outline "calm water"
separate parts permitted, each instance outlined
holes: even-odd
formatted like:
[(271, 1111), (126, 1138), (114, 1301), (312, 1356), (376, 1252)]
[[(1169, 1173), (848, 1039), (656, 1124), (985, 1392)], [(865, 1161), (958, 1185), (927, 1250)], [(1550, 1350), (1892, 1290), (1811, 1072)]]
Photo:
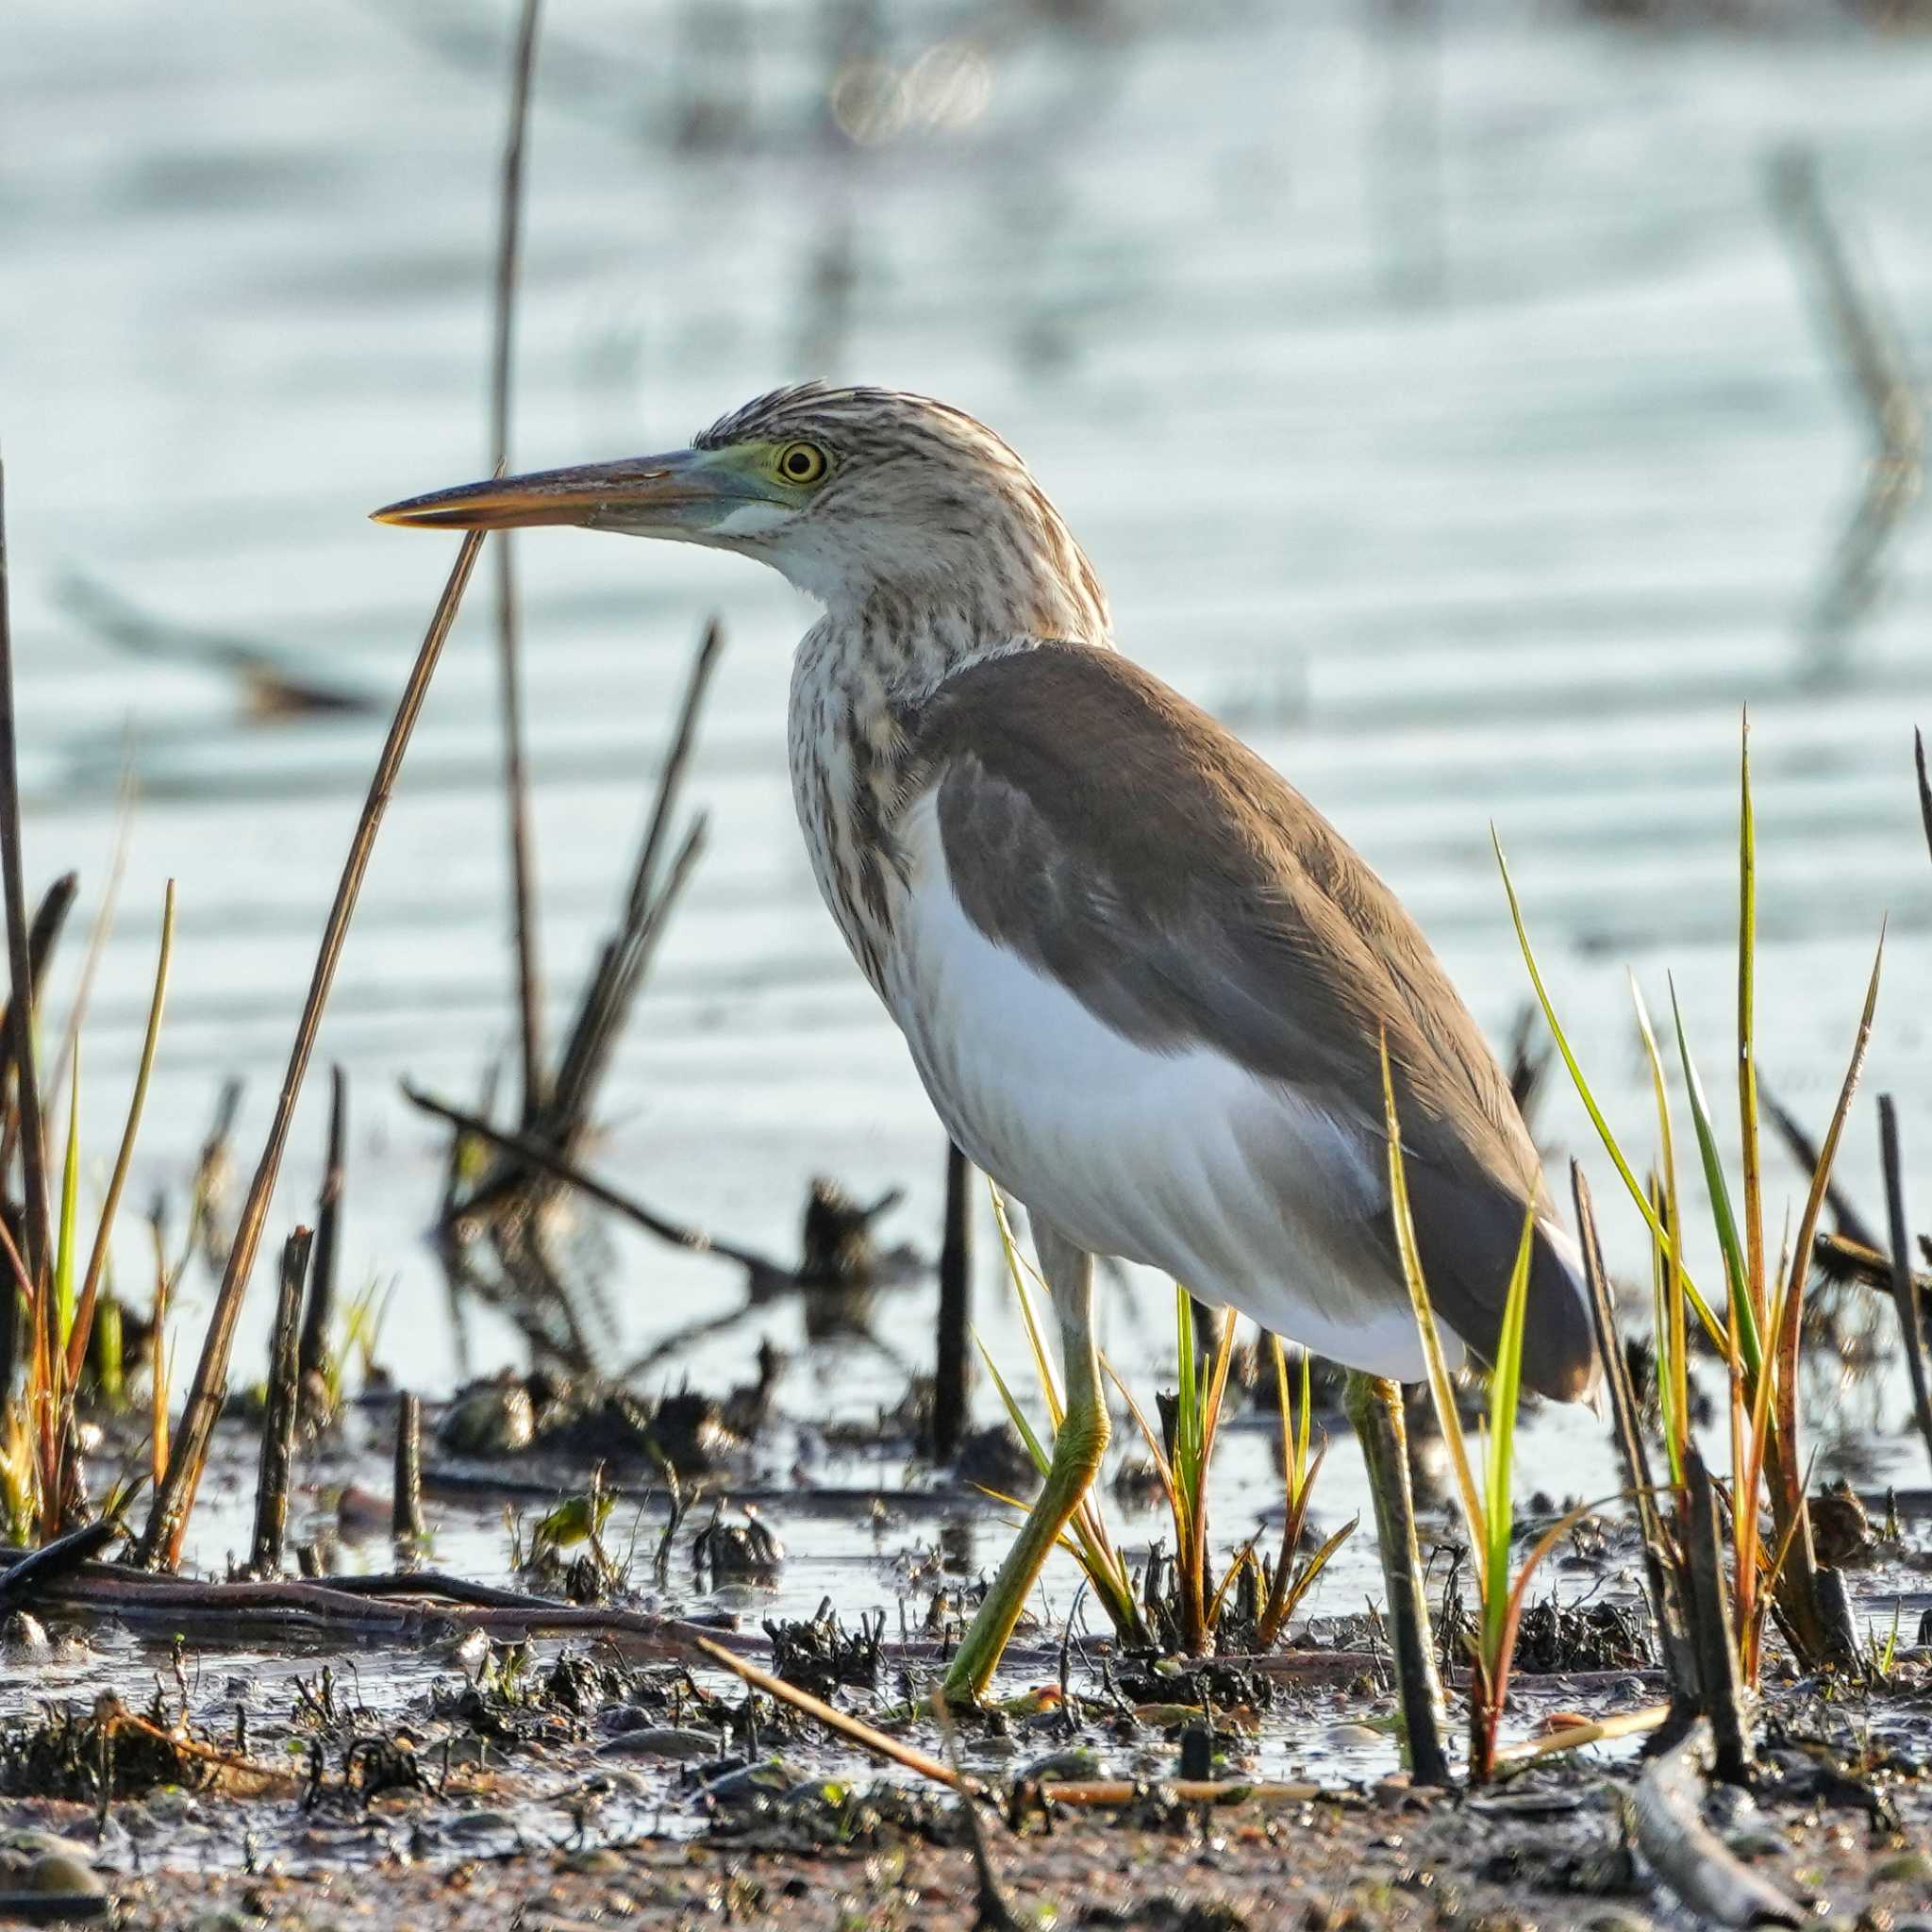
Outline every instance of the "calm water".
[[(1766, 198), (1766, 156), (1800, 139), (1922, 364), (1932, 286), (1932, 51), (1912, 41), (1635, 37), (1563, 25), (1553, 8), (1457, 6), (1435, 43), (1389, 43), (1348, 4), (1159, 9), (904, 7), (887, 42), (832, 91), (859, 143), (827, 128), (836, 12), (584, 0), (556, 8), (534, 117), (515, 445), (528, 466), (672, 446), (752, 391), (809, 373), (927, 389), (974, 408), (1026, 452), (1109, 580), (1123, 644), (1245, 732), (1334, 818), (1418, 912), (1482, 1020), (1502, 1034), (1526, 991), (1488, 841), (1496, 824), (1576, 1042), (1637, 1149), (1650, 1138), (1623, 974), (1676, 987), (1722, 1107), (1729, 1022), (1738, 714), (1750, 704), (1759, 805), (1765, 1077), (1810, 1122), (1829, 1112), (1881, 916), (1892, 940), (1868, 1090), (1895, 1090), (1920, 1174), (1932, 1136), (1926, 1001), (1932, 886), (1910, 783), (1910, 724), (1925, 721), (1929, 551), (1924, 518), (1900, 532), (1880, 608), (1824, 670), (1802, 623), (1867, 451)], [(225, 1074), (248, 1079), (237, 1152), (252, 1162), (383, 718), (449, 560), (445, 546), (368, 525), (373, 505), (479, 475), (506, 7), (320, 4), (189, 10), (19, 0), (0, 87), (0, 353), (31, 876), (75, 865), (97, 900), (125, 756), (141, 787), (125, 891), (86, 1038), (85, 1137), (106, 1158), (138, 1045), (162, 880), (181, 883), (176, 987), (132, 1202), (182, 1181)], [(786, 654), (808, 616), (783, 585), (735, 560), (568, 532), (522, 543), (545, 958), (557, 1026), (613, 908), (695, 630), (715, 610), (730, 631), (691, 785), (712, 842), (607, 1090), (599, 1166), (657, 1205), (782, 1253), (812, 1173), (908, 1194), (887, 1235), (935, 1243), (943, 1145), (896, 1036), (848, 962), (808, 877), (782, 767)], [(441, 673), (371, 874), (323, 1042), (353, 1078), (350, 1274), (398, 1283), (383, 1349), (421, 1387), (453, 1375), (441, 1286), (420, 1233), (437, 1199), (442, 1143), (395, 1095), (400, 1074), (466, 1098), (508, 1040), (508, 970), (487, 572)], [(375, 702), (376, 714), (261, 726), (217, 663), (129, 655), (74, 611), (75, 574), (164, 625), (248, 639)], [(732, 1273), (623, 1241), (621, 1312), (638, 1342), (738, 1291)], [(853, 1408), (895, 1391), (866, 1359), (796, 1371), (789, 1405)], [(299, 1124), (275, 1225), (309, 1214), (323, 1127), (318, 1085)], [(1111, 1332), (1146, 1374), (1166, 1317), (1158, 1294)], [(1876, 1209), (1870, 1097), (1854, 1119), (1843, 1176)], [(988, 1254), (981, 1304), (994, 1347), (1017, 1354)], [(1586, 1481), (1595, 1444), (1552, 1424), (1565, 1478)], [(1553, 1149), (1579, 1143), (1576, 1111), (1556, 1093), (1540, 1125)], [(901, 1301), (888, 1335), (922, 1351), (931, 1303)], [(694, 1357), (701, 1378), (740, 1369), (743, 1337)], [(252, 1372), (266, 1317), (259, 1281), (240, 1359)], [(486, 1323), (479, 1360), (514, 1353)]]

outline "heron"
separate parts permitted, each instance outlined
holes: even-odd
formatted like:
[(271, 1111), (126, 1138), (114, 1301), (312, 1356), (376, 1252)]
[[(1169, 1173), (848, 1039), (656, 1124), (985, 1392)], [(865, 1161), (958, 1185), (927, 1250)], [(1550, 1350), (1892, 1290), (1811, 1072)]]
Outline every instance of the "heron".
[[(1430, 1654), (1398, 1384), (1424, 1375), (1423, 1346), (1392, 1226), (1383, 1066), (1391, 1070), (1415, 1235), (1451, 1367), (1493, 1351), (1524, 1225), (1534, 1227), (1521, 1367), (1525, 1386), (1556, 1399), (1586, 1396), (1596, 1372), (1579, 1252), (1550, 1204), (1538, 1155), (1491, 1049), (1412, 917), (1313, 805), (1228, 729), (1116, 647), (1107, 591), (1060, 512), (1010, 446), (963, 409), (895, 390), (807, 383), (757, 397), (674, 453), (483, 481), (403, 501), (375, 514), (387, 524), (458, 531), (563, 525), (707, 545), (772, 565), (823, 609), (796, 648), (789, 689), (789, 764), (796, 809), (819, 888), (858, 964), (899, 1026), (932, 1105), (958, 1147), (1026, 1210), (1063, 1352), (1064, 1416), (1039, 1496), (949, 1663), (946, 1695), (979, 1698), (1045, 1561), (1099, 1469), (1109, 1433), (1094, 1329), (1094, 1258), (1141, 1262), (1348, 1369), (1347, 1412), (1364, 1442), (1411, 1748), (1441, 1705)], [(1224, 488), (1238, 503), (1245, 455), (1227, 454)]]

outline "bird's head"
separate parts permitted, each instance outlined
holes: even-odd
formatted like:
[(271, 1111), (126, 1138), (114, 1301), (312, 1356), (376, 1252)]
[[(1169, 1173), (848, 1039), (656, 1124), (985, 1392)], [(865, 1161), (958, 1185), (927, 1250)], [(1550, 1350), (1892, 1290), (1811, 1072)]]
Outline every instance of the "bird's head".
[(375, 512), (376, 521), (413, 527), (482, 530), (560, 524), (689, 542), (739, 552), (768, 563), (835, 611), (858, 609), (881, 596), (965, 615), (991, 630), (1105, 642), (1108, 629), (1105, 592), (1055, 508), (1012, 449), (970, 415), (927, 398), (875, 389), (808, 384), (761, 396), (716, 423), (684, 451), (479, 482), (400, 502)]

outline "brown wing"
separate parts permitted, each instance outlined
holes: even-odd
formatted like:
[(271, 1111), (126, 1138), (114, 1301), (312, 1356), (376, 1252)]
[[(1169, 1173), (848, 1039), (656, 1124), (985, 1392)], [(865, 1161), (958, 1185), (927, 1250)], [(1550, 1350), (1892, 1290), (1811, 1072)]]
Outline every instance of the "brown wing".
[[(954, 889), (978, 929), (1063, 982), (1091, 1012), (1138, 1043), (1160, 1052), (1206, 1042), (1260, 1076), (1300, 1089), (1365, 1138), (1382, 1139), (1384, 1119), (1377, 1040), (1389, 1039), (1418, 1241), (1439, 1311), (1479, 1352), (1492, 1349), (1526, 1203), (1541, 1188), (1539, 1161), (1493, 1055), (1413, 922), (1387, 888), (1302, 796), (1215, 721), (1128, 659), (1082, 646), (1044, 644), (959, 672), (908, 721), (918, 790), (936, 783), (941, 833)], [(1548, 1394), (1577, 1395), (1592, 1379), (1592, 1346), (1578, 1283), (1548, 1234), (1540, 1228), (1525, 1335), (1524, 1379)], [(1396, 1258), (1386, 1197), (1361, 1205), (1376, 1226), (1394, 1276)]]

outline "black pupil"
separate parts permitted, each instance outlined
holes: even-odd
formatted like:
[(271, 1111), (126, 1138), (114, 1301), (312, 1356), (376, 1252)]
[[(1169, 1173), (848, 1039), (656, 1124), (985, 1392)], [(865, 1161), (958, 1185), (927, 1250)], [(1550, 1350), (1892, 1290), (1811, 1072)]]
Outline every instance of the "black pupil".
[(804, 476), (809, 474), (813, 466), (812, 457), (809, 452), (803, 450), (794, 450), (788, 459), (788, 467), (791, 474), (797, 476)]

